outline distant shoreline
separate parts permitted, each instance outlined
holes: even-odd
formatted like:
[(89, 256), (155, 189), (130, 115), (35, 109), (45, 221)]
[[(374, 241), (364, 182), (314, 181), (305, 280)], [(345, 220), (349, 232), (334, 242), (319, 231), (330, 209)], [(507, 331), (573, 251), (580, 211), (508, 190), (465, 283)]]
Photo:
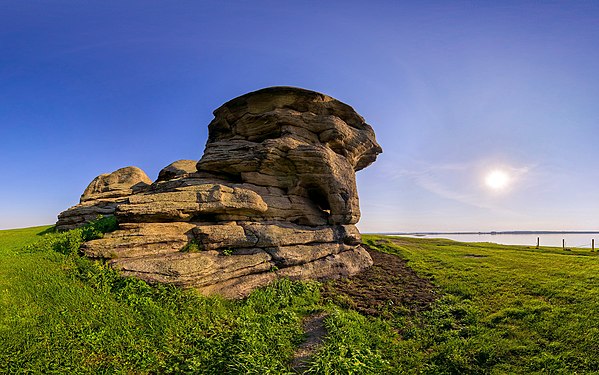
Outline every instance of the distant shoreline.
[(428, 235), (507, 235), (520, 235), (543, 234), (599, 234), (599, 231), (493, 231), (485, 232), (466, 231), (462, 232), (392, 232), (370, 233), (364, 233), (367, 234), (390, 235), (419, 235), (423, 236)]

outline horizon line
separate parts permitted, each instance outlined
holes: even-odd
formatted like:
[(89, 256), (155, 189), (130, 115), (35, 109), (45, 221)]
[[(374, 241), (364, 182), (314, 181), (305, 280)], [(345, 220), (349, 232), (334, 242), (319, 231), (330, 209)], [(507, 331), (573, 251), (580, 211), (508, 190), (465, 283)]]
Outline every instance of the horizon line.
[(514, 230), (510, 231), (462, 231), (440, 232), (426, 231), (428, 232), (365, 232), (362, 234), (366, 234), (393, 235), (449, 235), (472, 234), (486, 234), (490, 235), (511, 234), (599, 234), (599, 231), (587, 230), (575, 231), (569, 230), (565, 231), (545, 230), (533, 230), (529, 231), (525, 230)]

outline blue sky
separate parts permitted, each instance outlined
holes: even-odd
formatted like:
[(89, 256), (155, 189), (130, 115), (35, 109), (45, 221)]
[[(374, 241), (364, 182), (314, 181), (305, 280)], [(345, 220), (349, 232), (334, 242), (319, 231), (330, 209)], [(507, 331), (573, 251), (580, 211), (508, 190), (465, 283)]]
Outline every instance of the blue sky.
[[(162, 167), (177, 159), (200, 159), (213, 110), (229, 99), (266, 86), (291, 85), (323, 92), (352, 105), (374, 128), (384, 152), (376, 163), (357, 174), (362, 214), (361, 231), (543, 230), (599, 230), (599, 2), (554, 2), (314, 1), (289, 2), (271, 1), (0, 1), (0, 208), (0, 229), (54, 223), (57, 213), (78, 202), (79, 195), (95, 176), (129, 165), (140, 166), (154, 179)], [(485, 175), (498, 168), (509, 176), (507, 187), (496, 191), (485, 185)]]

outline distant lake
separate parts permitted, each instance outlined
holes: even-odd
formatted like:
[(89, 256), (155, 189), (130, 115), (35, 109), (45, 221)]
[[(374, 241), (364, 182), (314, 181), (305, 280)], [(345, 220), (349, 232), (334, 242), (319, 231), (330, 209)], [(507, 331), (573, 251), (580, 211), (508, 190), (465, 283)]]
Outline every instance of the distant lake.
[(400, 235), (401, 236), (420, 238), (443, 238), (463, 242), (488, 242), (509, 245), (513, 245), (536, 246), (538, 236), (540, 239), (540, 246), (562, 247), (562, 239), (565, 239), (566, 248), (591, 248), (591, 241), (595, 238), (595, 249), (599, 248), (599, 233), (534, 233), (512, 234), (480, 234), (474, 233), (472, 234), (432, 234)]

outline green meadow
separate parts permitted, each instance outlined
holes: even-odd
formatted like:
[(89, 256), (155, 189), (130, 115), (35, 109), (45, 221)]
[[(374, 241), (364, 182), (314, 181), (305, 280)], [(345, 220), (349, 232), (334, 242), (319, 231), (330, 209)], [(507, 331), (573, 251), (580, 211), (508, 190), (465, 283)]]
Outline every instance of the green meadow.
[[(298, 371), (292, 364), (295, 352), (306, 338), (301, 321), (312, 314), (324, 314), (326, 335), (301, 371), (311, 374), (575, 374), (599, 373), (599, 258), (589, 251), (569, 251), (486, 244), (470, 244), (441, 240), (364, 236), (364, 242), (374, 249), (402, 257), (420, 277), (432, 281), (437, 299), (425, 309), (413, 310), (408, 306), (389, 304), (366, 316), (353, 309), (352, 298), (321, 293), (326, 286), (317, 282), (303, 283), (284, 280), (254, 292), (245, 300), (231, 301), (165, 286), (152, 286), (140, 281), (122, 277), (99, 262), (80, 257), (77, 250), (82, 241), (100, 236), (111, 227), (110, 223), (98, 223), (94, 226), (63, 233), (53, 233), (51, 226), (0, 231), (0, 373), (147, 374), (283, 374)], [(379, 286), (374, 279), (368, 287), (375, 291)]]

